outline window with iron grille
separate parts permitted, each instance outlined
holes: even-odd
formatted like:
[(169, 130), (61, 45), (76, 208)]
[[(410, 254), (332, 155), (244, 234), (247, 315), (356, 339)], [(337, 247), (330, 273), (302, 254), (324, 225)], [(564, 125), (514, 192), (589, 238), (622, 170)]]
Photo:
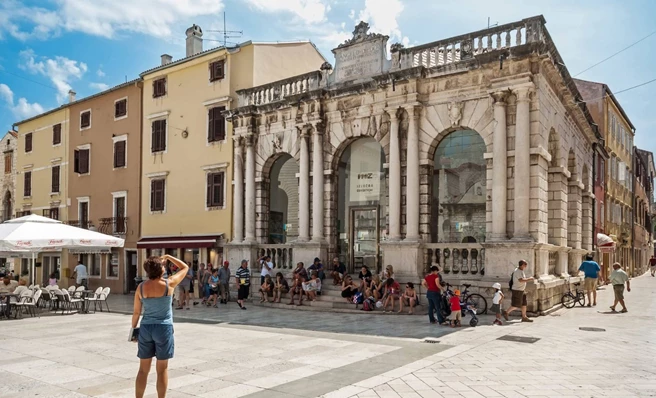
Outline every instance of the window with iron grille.
[(51, 192), (54, 193), (59, 193), (60, 191), (60, 166), (54, 166), (52, 167), (52, 171), (51, 178), (52, 176), (51, 187)]
[(116, 101), (115, 104), (115, 118), (119, 118), (127, 115), (127, 99), (121, 99), (123, 100)]
[(226, 139), (226, 127), (225, 118), (222, 113), (225, 109), (225, 107), (221, 106), (209, 109), (208, 114), (208, 142), (214, 142), (221, 141)]
[(166, 78), (162, 78), (157, 80), (153, 81), (153, 97), (160, 97), (165, 95), (166, 93)]
[(151, 182), (151, 202), (150, 207), (151, 211), (163, 211), (165, 206), (165, 179), (152, 179)]
[(61, 144), (61, 124), (57, 124), (53, 126), (53, 138), (52, 142), (54, 146), (55, 145)]
[(210, 70), (210, 82), (211, 82), (222, 79), (225, 77), (225, 63), (224, 59), (219, 61), (211, 62), (209, 66)]
[(224, 207), (224, 196), (225, 176), (225, 172), (216, 172), (214, 173), (207, 173), (207, 195), (206, 202), (208, 207)]
[(33, 140), (32, 133), (27, 133), (25, 136), (25, 152), (27, 153), (32, 151), (32, 146)]
[(126, 167), (126, 140), (121, 140), (123, 141), (118, 141), (114, 143), (114, 168), (121, 168)]
[(91, 111), (85, 111), (81, 113), (80, 118), (80, 126), (81, 128), (85, 128), (90, 127), (91, 123)]
[(80, 174), (89, 174), (90, 153), (90, 149), (79, 149), (74, 151), (74, 172)]
[(167, 121), (165, 120), (157, 120), (152, 122), (152, 131), (151, 148), (151, 152), (160, 152), (166, 150), (166, 125)]
[(28, 171), (24, 173), (24, 196), (26, 197), (30, 197), (31, 195), (32, 186), (31, 181), (32, 183), (31, 176), (31, 171)]

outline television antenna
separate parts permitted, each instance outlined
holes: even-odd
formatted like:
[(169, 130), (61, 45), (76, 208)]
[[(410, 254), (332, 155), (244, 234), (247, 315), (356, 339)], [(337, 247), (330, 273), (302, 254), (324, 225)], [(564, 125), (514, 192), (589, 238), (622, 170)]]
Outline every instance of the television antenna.
[[(243, 35), (243, 31), (238, 31), (226, 30), (227, 27), (226, 22), (226, 14), (227, 13), (223, 12), (223, 22), (224, 22), (222, 30), (208, 30), (208, 32), (220, 33), (223, 37), (223, 45), (225, 48), (229, 42), (232, 45), (237, 45), (237, 42), (228, 41), (229, 38), (238, 38)], [(217, 41), (221, 42), (221, 40), (203, 39), (206, 40), (213, 41)]]
[(489, 28), (498, 26), (498, 22), (496, 22), (493, 24), (491, 24), (490, 19), (490, 17), (488, 17), (487, 29), (488, 28), (489, 30)]

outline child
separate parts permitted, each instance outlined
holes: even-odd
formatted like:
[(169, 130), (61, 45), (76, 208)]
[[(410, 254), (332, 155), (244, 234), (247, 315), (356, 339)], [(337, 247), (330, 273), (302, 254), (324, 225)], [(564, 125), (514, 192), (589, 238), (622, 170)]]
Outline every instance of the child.
[(493, 283), (493, 287), (496, 291), (493, 297), (493, 304), (489, 310), (497, 316), (493, 324), (498, 325), (502, 325), (501, 316), (501, 303), (504, 298), (504, 294), (502, 292), (500, 283)]
[(318, 277), (318, 273), (315, 271), (311, 273), (311, 278), (308, 282), (304, 282), (302, 285), (308, 300), (313, 302), (316, 298), (317, 294), (321, 288), (321, 281)]
[(402, 313), (404, 304), (410, 307), (408, 314), (412, 315), (414, 311), (414, 308), (417, 302), (417, 294), (414, 288), (414, 284), (411, 282), (406, 283), (406, 288), (400, 300), (400, 308), (398, 312)]
[(461, 327), (461, 316), (460, 295), (460, 291), (456, 289), (453, 296), (449, 299), (451, 310), (452, 319), (451, 320), (451, 327)]

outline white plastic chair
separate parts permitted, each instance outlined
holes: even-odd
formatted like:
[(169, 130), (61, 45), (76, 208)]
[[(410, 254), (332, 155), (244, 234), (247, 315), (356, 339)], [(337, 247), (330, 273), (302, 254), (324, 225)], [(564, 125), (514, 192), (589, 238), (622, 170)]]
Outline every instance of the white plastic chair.
[(75, 291), (73, 295), (73, 298), (76, 298), (81, 299), (82, 297), (82, 293), (85, 289), (85, 287), (83, 286), (79, 286)]
[(56, 289), (60, 289), (58, 285), (55, 285), (51, 286), (52, 288)]
[(74, 293), (76, 289), (76, 287), (74, 286), (70, 286), (70, 288), (69, 286), (67, 290), (68, 292), (69, 293)]
[(14, 291), (13, 293), (21, 297), (23, 292), (29, 290), (27, 287), (23, 286), (17, 286)]
[(15, 306), (22, 311), (27, 310), (29, 314), (33, 317), (37, 315), (37, 311), (38, 307), (37, 308), (38, 301), (41, 295), (41, 291), (39, 290), (34, 292), (34, 294), (29, 296), (25, 293), (30, 293), (32, 292), (28, 289), (21, 297), (21, 301)]
[(106, 288), (105, 287), (97, 298), (96, 303), (100, 305), (100, 309), (102, 313), (103, 310), (102, 307), (103, 301), (105, 304), (108, 312), (110, 312), (110, 310), (108, 306), (107, 300), (110, 293), (110, 289), (111, 288), (107, 287)]

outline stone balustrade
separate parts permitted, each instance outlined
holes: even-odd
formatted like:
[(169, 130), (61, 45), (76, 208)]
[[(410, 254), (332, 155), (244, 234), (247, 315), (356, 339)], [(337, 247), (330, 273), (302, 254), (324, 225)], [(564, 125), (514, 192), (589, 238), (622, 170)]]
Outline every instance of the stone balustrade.
[(544, 40), (543, 29), (545, 21), (542, 17), (533, 17), (516, 22), (498, 26), (463, 35), (458, 36), (405, 49), (399, 49), (399, 64), (392, 66), (401, 69), (422, 66), (427, 68), (441, 66), (456, 63), (490, 51), (507, 49), (525, 44)]
[(426, 273), (432, 265), (437, 265), (440, 269), (440, 273), (451, 275), (465, 275), (469, 277), (484, 275), (485, 259), (485, 250), (481, 244), (475, 243), (429, 243), (424, 245), (426, 253), (428, 259)]
[[(256, 250), (256, 259), (266, 255), (270, 255), (274, 266), (274, 270), (290, 270), (294, 268), (293, 259), (293, 251), (292, 244), (260, 244)], [(253, 264), (251, 268), (259, 270), (261, 266), (258, 264)]]
[(308, 73), (281, 80), (251, 88), (237, 91), (238, 97), (238, 106), (263, 105), (281, 101), (289, 97), (309, 92), (318, 89), (321, 79), (321, 71), (314, 71)]

